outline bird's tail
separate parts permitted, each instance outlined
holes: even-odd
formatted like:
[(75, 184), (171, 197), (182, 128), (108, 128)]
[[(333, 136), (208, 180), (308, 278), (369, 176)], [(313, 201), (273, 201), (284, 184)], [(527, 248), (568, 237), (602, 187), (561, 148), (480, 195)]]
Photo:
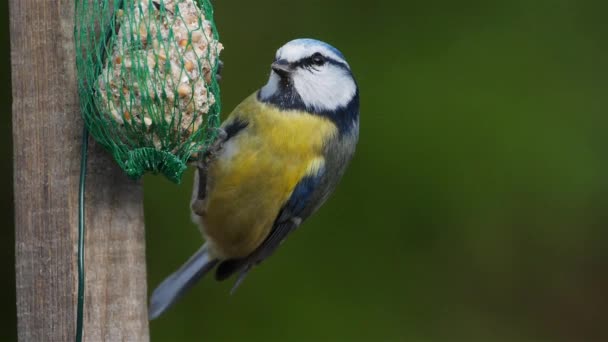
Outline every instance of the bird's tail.
[(212, 259), (208, 252), (208, 245), (204, 244), (190, 259), (175, 272), (165, 279), (153, 292), (150, 300), (149, 315), (150, 320), (157, 318), (176, 302), (179, 298), (198, 282), (204, 275), (214, 268), (218, 261), (217, 259)]

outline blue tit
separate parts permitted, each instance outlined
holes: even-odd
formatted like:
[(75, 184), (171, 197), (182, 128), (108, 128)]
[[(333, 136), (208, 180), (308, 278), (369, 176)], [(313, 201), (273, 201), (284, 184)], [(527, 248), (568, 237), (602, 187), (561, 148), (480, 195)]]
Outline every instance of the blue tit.
[(197, 223), (206, 242), (181, 268), (164, 280), (152, 294), (149, 315), (152, 320), (164, 312), (203, 276), (215, 268), (215, 278), (222, 281), (235, 273), (238, 277), (233, 289), (237, 287), (251, 269), (271, 255), (285, 239), (326, 201), (339, 182), (354, 154), (359, 134), (359, 91), (349, 65), (340, 51), (326, 43), (312, 39), (297, 39), (287, 43), (276, 52), (267, 84), (239, 104), (221, 126), (223, 133), (216, 143), (210, 158), (200, 164), (197, 171), (191, 206), (193, 219)]

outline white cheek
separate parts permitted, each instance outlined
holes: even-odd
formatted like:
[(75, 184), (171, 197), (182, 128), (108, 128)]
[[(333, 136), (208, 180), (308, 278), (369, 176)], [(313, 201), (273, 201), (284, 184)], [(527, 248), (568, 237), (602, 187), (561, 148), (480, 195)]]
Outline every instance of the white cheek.
[(279, 87), (280, 78), (279, 77), (276, 73), (272, 71), (267, 84), (263, 87), (262, 87), (260, 91), (260, 95), (262, 99), (266, 99), (270, 97), (276, 93), (278, 91)]
[(317, 71), (312, 72), (302, 69), (298, 70), (294, 76), (294, 86), (305, 104), (319, 110), (334, 110), (339, 107), (345, 107), (352, 99), (356, 91), (356, 86), (350, 75), (340, 68), (329, 66)]

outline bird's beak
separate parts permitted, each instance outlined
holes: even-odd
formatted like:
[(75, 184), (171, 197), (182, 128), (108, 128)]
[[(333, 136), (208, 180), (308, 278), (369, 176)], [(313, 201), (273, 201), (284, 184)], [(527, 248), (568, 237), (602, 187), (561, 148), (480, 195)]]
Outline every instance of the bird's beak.
[(274, 72), (281, 76), (286, 76), (290, 74), (293, 70), (292, 65), (291, 67), (290, 63), (283, 59), (280, 59), (271, 64), (271, 67)]

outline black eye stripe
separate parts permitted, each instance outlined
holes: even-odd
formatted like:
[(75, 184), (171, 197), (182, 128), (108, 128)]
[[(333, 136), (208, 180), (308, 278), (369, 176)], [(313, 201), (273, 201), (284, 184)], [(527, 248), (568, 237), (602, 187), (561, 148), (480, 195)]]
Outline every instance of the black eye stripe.
[[(313, 68), (318, 70), (317, 67), (321, 65), (316, 65), (313, 60), (314, 54), (313, 56), (307, 57), (300, 60), (294, 63), (293, 62), (293, 66), (297, 68), (298, 67), (309, 69)], [(342, 68), (346, 70), (349, 70), (348, 66), (344, 63), (336, 60), (330, 57), (324, 56), (324, 64), (329, 64)]]
[(344, 69), (349, 70), (349, 68), (345, 63), (338, 61), (334, 60), (330, 58), (331, 59), (327, 59), (327, 63), (330, 64), (337, 66)]

